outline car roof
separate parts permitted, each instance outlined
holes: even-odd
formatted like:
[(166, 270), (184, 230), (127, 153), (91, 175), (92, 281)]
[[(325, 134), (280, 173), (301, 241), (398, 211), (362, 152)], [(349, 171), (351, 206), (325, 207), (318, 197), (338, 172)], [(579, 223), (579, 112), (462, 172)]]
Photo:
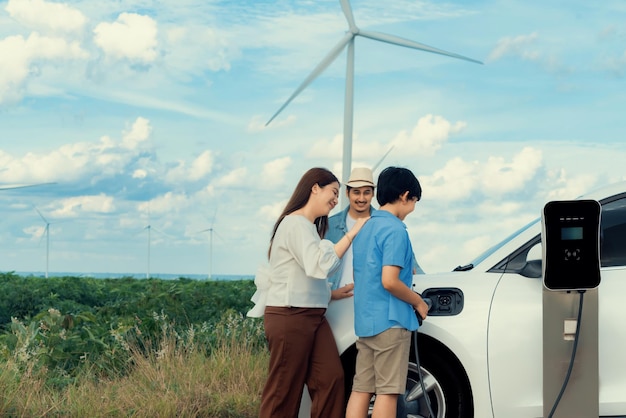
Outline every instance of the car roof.
[(586, 193), (579, 198), (600, 200), (623, 193), (626, 193), (626, 181), (621, 181), (594, 189)]

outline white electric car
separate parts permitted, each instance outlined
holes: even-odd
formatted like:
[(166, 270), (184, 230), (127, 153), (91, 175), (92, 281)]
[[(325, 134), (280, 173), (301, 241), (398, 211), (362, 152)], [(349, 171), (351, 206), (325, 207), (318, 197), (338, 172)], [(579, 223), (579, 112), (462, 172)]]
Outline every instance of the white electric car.
[[(431, 299), (434, 304), (417, 337), (419, 352), (418, 359), (431, 407), (437, 417), (472, 417), (523, 418), (543, 416), (542, 369), (542, 278), (541, 219), (539, 215), (537, 220), (523, 227), (469, 263), (447, 273), (419, 275), (414, 277), (414, 290)], [(597, 200), (602, 205), (601, 226), (601, 283), (598, 289), (599, 317), (599, 409), (601, 417), (626, 416), (626, 313), (622, 305), (626, 296), (626, 182), (601, 189), (580, 198)], [(356, 353), (353, 326), (353, 301), (349, 299), (331, 303), (327, 313), (342, 357), (348, 387), (352, 380)], [(411, 400), (401, 397), (397, 417), (429, 417), (429, 412), (424, 397), (413, 389), (420, 383), (416, 358), (411, 356), (406, 392), (420, 395)], [(306, 392), (301, 415), (307, 404)]]

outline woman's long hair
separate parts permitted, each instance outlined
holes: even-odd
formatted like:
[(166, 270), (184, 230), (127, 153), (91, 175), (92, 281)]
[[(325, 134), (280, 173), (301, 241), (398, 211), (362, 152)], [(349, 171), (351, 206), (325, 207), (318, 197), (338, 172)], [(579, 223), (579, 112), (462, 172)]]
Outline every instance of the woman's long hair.
[[(268, 253), (268, 259), (271, 253), (272, 244), (277, 230), (284, 217), (305, 206), (309, 200), (313, 186), (316, 184), (320, 187), (323, 187), (334, 182), (340, 182), (336, 177), (329, 169), (316, 167), (308, 170), (302, 177), (296, 187), (291, 197), (274, 226), (270, 242)], [(328, 228), (328, 216), (324, 215), (315, 219), (316, 228), (320, 238), (323, 238)]]

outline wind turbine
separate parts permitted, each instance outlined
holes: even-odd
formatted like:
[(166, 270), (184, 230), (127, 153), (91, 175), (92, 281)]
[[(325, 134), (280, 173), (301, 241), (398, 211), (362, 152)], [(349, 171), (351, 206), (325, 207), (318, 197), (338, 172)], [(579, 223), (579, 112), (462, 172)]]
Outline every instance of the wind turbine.
[(151, 240), (152, 230), (153, 230), (166, 237), (171, 238), (168, 234), (156, 228), (151, 225), (151, 214), (149, 206), (148, 209), (148, 223), (142, 230), (148, 230), (147, 239), (147, 263), (146, 278), (148, 279), (150, 278), (151, 256)]
[[(353, 112), (354, 84), (354, 40), (358, 35), (373, 40), (451, 57), (481, 64), (482, 62), (474, 59), (392, 35), (378, 32), (360, 30), (356, 25), (349, 0), (339, 0), (344, 14), (350, 27), (347, 32), (305, 79), (288, 99), (268, 121), (265, 126), (269, 125), (289, 104), (297, 96), (328, 67), (347, 46), (347, 63), (344, 111), (342, 177), (344, 181), (349, 178), (351, 170), (352, 156)], [(342, 207), (345, 207), (346, 201), (342, 195)]]
[(213, 248), (213, 233), (215, 232), (213, 226), (214, 226), (217, 210), (216, 208), (213, 218), (211, 222), (211, 226), (208, 228), (200, 231), (197, 233), (208, 232), (209, 232), (209, 270), (208, 279), (211, 280), (212, 278), (212, 270), (213, 262), (212, 258)]
[(163, 235), (164, 236), (169, 238), (170, 236), (162, 231), (154, 227), (149, 223), (147, 223), (149, 224), (142, 229), (148, 231), (147, 250), (147, 267), (146, 278), (149, 279), (150, 277), (151, 253), (151, 231), (153, 230)]
[(146, 278), (149, 279), (150, 277), (150, 268), (151, 248), (151, 232), (152, 226), (149, 224), (143, 229), (148, 231), (148, 235), (147, 254), (147, 267)]
[(46, 263), (45, 278), (48, 278), (49, 272), (49, 229), (50, 223), (35, 206), (36, 211), (45, 223), (45, 228), (43, 233), (42, 238), (45, 233), (46, 241)]

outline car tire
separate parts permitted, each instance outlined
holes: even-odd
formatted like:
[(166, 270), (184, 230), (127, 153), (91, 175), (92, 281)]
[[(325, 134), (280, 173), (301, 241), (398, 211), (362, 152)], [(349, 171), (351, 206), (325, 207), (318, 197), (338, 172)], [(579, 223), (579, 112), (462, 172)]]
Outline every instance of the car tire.
[(441, 354), (442, 350), (433, 350), (429, 344), (420, 345), (419, 360), (413, 354), (409, 363), (407, 378), (407, 388), (405, 394), (398, 399), (397, 417), (408, 418), (431, 417), (425, 396), (420, 396), (415, 399), (410, 399), (411, 392), (415, 389), (421, 394), (420, 372), (418, 374), (418, 363), (421, 367), (421, 373), (434, 417), (441, 418), (468, 418), (473, 417), (473, 404), (469, 387), (464, 377), (465, 373), (457, 366), (457, 362)]

